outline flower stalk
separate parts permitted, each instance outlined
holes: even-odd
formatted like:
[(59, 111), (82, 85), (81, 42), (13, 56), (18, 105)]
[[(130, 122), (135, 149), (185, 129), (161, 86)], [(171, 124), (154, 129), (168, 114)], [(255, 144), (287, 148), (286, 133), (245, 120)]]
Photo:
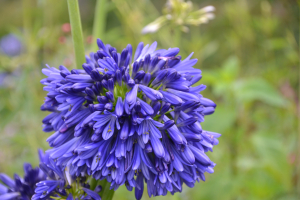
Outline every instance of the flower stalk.
[[(97, 0), (95, 10), (93, 28), (93, 39), (100, 38), (104, 39), (104, 34), (105, 24), (107, 9), (107, 4), (106, 0)], [(97, 43), (93, 43), (92, 49), (95, 51), (99, 49), (98, 48)]]
[(110, 191), (110, 183), (106, 181), (108, 180), (105, 179), (101, 181), (99, 181), (101, 186), (102, 186), (102, 189), (100, 193), (99, 194), (102, 198), (104, 200), (111, 200), (113, 199), (114, 191), (115, 193), (114, 189), (111, 189)]
[(77, 68), (80, 68), (85, 61), (85, 56), (84, 49), (83, 38), (81, 22), (80, 13), (79, 9), (78, 0), (69, 0), (67, 1), (68, 5), (69, 15), (71, 27), (72, 36), (75, 53), (75, 57), (76, 63)]

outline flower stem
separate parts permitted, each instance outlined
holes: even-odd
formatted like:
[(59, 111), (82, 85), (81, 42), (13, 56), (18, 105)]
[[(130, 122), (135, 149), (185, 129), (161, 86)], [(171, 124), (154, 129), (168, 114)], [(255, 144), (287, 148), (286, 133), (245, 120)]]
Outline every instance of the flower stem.
[[(94, 16), (93, 33), (93, 40), (96, 40), (96, 38), (104, 39), (104, 33), (106, 17), (106, 10), (107, 4), (106, 0), (97, 0), (95, 10)], [(94, 42), (93, 43), (92, 49), (96, 51), (97, 50), (98, 50), (97, 44), (98, 43)]]
[(79, 9), (78, 0), (69, 0), (67, 1), (68, 5), (69, 15), (71, 27), (73, 42), (74, 47), (75, 51), (75, 55), (76, 65), (77, 68), (80, 68), (81, 66), (85, 61), (85, 54), (84, 50), (83, 37), (81, 23), (80, 13)]
[(114, 192), (113, 188), (111, 191), (110, 188), (110, 183), (105, 179), (103, 180), (98, 182), (98, 184), (102, 186), (102, 191), (101, 189), (100, 195), (102, 200), (112, 200), (113, 198)]
[(90, 183), (90, 187), (93, 191), (95, 189), (98, 184), (98, 181), (96, 179), (92, 178), (91, 177)]
[(174, 42), (174, 43), (176, 47), (179, 47), (182, 39), (181, 36), (181, 32), (180, 27), (176, 27), (175, 26), (173, 35), (174, 39), (173, 38)]

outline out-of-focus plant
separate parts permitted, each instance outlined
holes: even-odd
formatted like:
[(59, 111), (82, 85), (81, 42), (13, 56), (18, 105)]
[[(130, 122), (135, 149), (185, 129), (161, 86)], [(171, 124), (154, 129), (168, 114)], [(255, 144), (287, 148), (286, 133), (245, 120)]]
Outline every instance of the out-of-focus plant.
[(225, 98), (230, 101), (235, 105), (245, 105), (250, 104), (257, 100), (263, 102), (272, 106), (276, 106), (283, 107), (288, 103), (273, 86), (264, 79), (260, 77), (261, 78), (239, 78), (240, 69), (238, 57), (232, 56), (225, 61), (221, 68), (214, 70), (206, 77), (207, 81), (214, 85), (214, 93), (220, 97)]
[(168, 0), (165, 7), (163, 11), (163, 15), (159, 17), (155, 20), (143, 28), (142, 31), (143, 34), (156, 32), (162, 27), (167, 25), (175, 28), (179, 27), (180, 30), (184, 32), (188, 32), (189, 30), (188, 26), (190, 25), (197, 26), (203, 24), (208, 23), (208, 21), (214, 18), (214, 14), (212, 12), (216, 9), (212, 6), (207, 6), (198, 10), (194, 10), (193, 2), (189, 1), (185, 2), (184, 0)]
[[(288, 195), (287, 188), (291, 187), (291, 183), (289, 178), (292, 174), (290, 163), (295, 161), (290, 161), (287, 157), (294, 147), (284, 148), (284, 140), (281, 142), (277, 141), (275, 133), (280, 131), (276, 123), (270, 126), (260, 122), (268, 117), (271, 124), (274, 119), (276, 122), (276, 116), (283, 111), (292, 109), (291, 104), (275, 87), (262, 77), (249, 77), (241, 75), (242, 71), (241, 61), (235, 56), (231, 56), (217, 69), (213, 69), (207, 73), (205, 79), (213, 88), (212, 92), (219, 97), (219, 102), (227, 102), (216, 112), (216, 116), (213, 121), (208, 118), (203, 127), (215, 127), (215, 131), (222, 130), (227, 137), (223, 147), (224, 153), (219, 157), (223, 157), (224, 162), (218, 171), (223, 174), (222, 181), (218, 187), (224, 188), (226, 183), (227, 189), (221, 189), (219, 192), (224, 195), (224, 199), (229, 199), (234, 196), (239, 197), (246, 197), (252, 198), (248, 195), (261, 198), (283, 196)], [(256, 184), (260, 182), (264, 182), (264, 191), (258, 189)], [(213, 199), (218, 197), (207, 193), (202, 196)], [(293, 136), (293, 132), (289, 132), (285, 139), (290, 140)], [(283, 170), (286, 176), (278, 176)], [(214, 177), (211, 184), (218, 182)], [(262, 106), (270, 108), (261, 110)], [(214, 126), (217, 120), (219, 126)], [(237, 180), (233, 184), (232, 180)], [(247, 190), (251, 191), (250, 195)], [(281, 162), (277, 163), (279, 159)]]

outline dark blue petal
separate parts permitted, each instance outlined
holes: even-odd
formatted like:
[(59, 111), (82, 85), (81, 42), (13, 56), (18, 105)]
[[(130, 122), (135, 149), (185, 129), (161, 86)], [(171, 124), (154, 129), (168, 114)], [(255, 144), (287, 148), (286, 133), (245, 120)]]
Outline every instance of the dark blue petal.
[(168, 73), (168, 71), (166, 70), (161, 70), (163, 71), (159, 71), (157, 76), (156, 77), (152, 82), (151, 85), (156, 85), (161, 83), (164, 78), (165, 78)]
[(140, 85), (139, 88), (145, 93), (147, 97), (153, 101), (158, 100), (163, 98), (163, 95), (158, 91), (143, 85)]
[(179, 53), (180, 49), (178, 48), (171, 48), (169, 49), (160, 55), (163, 57), (170, 57), (175, 56)]
[(145, 73), (142, 69), (141, 71), (137, 72), (134, 78), (134, 79), (139, 81), (143, 79), (145, 75)]
[(205, 107), (203, 111), (201, 112), (205, 115), (209, 115), (214, 113), (215, 109), (215, 107)]
[(0, 194), (8, 193), (6, 192), (8, 191), (7, 187), (6, 187), (0, 183)]
[(132, 170), (137, 170), (139, 168), (141, 161), (141, 159), (139, 153), (139, 149), (138, 151), (139, 146), (136, 144), (135, 143), (134, 153), (132, 161)]
[(93, 69), (89, 64), (84, 63), (82, 66), (82, 67), (86, 72), (86, 73), (90, 75)]
[(189, 133), (184, 133), (185, 138), (189, 141), (198, 142), (202, 139), (201, 134)]
[(189, 90), (191, 92), (198, 93), (206, 89), (206, 85), (200, 84), (202, 85), (199, 85), (195, 87), (190, 87)]
[(72, 88), (75, 92), (79, 92), (85, 90), (85, 88), (90, 87), (94, 84), (91, 83), (77, 83), (73, 84)]
[(216, 107), (216, 104), (212, 101), (209, 99), (205, 98), (201, 98), (200, 101), (201, 104), (207, 107)]
[(137, 96), (138, 86), (140, 85), (135, 85), (132, 89), (127, 95), (126, 98), (126, 102), (130, 105), (131, 105), (135, 104)]
[(160, 113), (161, 114), (163, 114), (167, 112), (168, 111), (169, 111), (171, 104), (169, 103), (165, 103), (162, 107)]
[(101, 200), (101, 197), (95, 192), (86, 188), (82, 188), (85, 192), (95, 200)]
[(140, 55), (143, 49), (144, 44), (142, 43), (144, 42), (140, 42), (137, 47), (134, 57), (134, 61), (137, 60), (137, 59)]
[(73, 195), (70, 193), (67, 198), (66, 200), (73, 200)]
[(183, 102), (181, 98), (174, 94), (167, 92), (163, 91), (159, 91), (163, 94), (163, 97), (164, 95), (163, 100), (172, 104), (173, 105), (181, 105)]
[(185, 100), (186, 101), (190, 100), (194, 100), (194, 101), (198, 102), (200, 101), (198, 97), (195, 95), (187, 92), (183, 92), (178, 90), (171, 89), (167, 89), (167, 91)]
[(114, 133), (116, 118), (117, 117), (112, 117), (110, 121), (107, 125), (103, 131), (102, 136), (104, 140), (108, 140)]
[(194, 181), (191, 175), (185, 172), (179, 172), (180, 177), (186, 181), (189, 182), (194, 182)]
[(113, 91), (114, 89), (114, 82), (112, 78), (111, 77), (108, 81), (107, 80), (108, 84), (107, 88), (108, 86), (108, 90)]
[(208, 165), (210, 164), (210, 160), (206, 154), (202, 151), (191, 145), (190, 144), (190, 149), (193, 153), (197, 161), (198, 161), (202, 164), (204, 165)]
[(122, 128), (120, 134), (120, 139), (122, 140), (126, 140), (128, 138), (129, 130), (129, 120), (125, 120)]
[(13, 180), (8, 176), (5, 174), (1, 173), (0, 176), (0, 180), (6, 185), (10, 188), (15, 188), (15, 184)]
[(135, 196), (137, 200), (140, 200), (142, 197), (144, 188), (143, 175), (139, 174), (137, 177), (136, 184), (137, 185), (135, 189)]
[(106, 47), (102, 41), (103, 40), (97, 39), (97, 44), (99, 48), (100, 49), (104, 50), (106, 53), (107, 51)]
[(73, 74), (69, 75), (65, 78), (69, 81), (77, 83), (86, 83), (93, 82), (92, 78), (88, 75), (78, 74)]
[(13, 200), (20, 196), (20, 194), (16, 192), (11, 192), (13, 193), (8, 193), (0, 195), (0, 199), (3, 200)]
[(188, 126), (193, 124), (198, 121), (198, 118), (196, 117), (191, 117), (187, 119), (182, 121), (176, 125), (178, 126), (176, 127)]
[(123, 115), (124, 109), (123, 102), (121, 97), (118, 97), (118, 99), (116, 105), (115, 111), (117, 116), (120, 117)]
[(141, 107), (148, 115), (152, 115), (154, 112), (153, 108), (148, 104), (140, 99), (138, 97), (138, 99), (140, 102)]
[(168, 131), (169, 135), (174, 143), (179, 144), (186, 144), (187, 142), (178, 129), (176, 125), (174, 125), (168, 129)]
[(151, 79), (151, 74), (150, 73), (146, 73), (143, 80), (143, 84), (147, 86), (149, 83)]
[(153, 148), (155, 155), (159, 158), (161, 158), (165, 156), (165, 152), (162, 144), (160, 140), (152, 134), (150, 132), (150, 138), (151, 144)]
[(182, 158), (188, 163), (192, 165), (193, 164), (195, 163), (195, 157), (193, 153), (190, 149), (189, 146), (186, 146), (183, 151), (181, 151)]

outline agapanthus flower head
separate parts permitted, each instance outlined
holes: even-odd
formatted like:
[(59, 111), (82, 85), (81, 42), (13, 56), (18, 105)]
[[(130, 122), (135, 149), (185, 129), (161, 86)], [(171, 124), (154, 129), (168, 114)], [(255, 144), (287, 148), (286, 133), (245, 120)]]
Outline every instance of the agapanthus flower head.
[(134, 54), (130, 44), (118, 54), (116, 48), (106, 45), (98, 39), (99, 50), (86, 57), (86, 63), (82, 64), (83, 69), (76, 69), (70, 70), (63, 66), (58, 69), (51, 67), (42, 70), (47, 77), (41, 81), (48, 93), (45, 102), (40, 109), (52, 112), (43, 120), (45, 132), (56, 131), (47, 140), (53, 149), (47, 151), (51, 158), (56, 160), (56, 164), (60, 167), (68, 169), (71, 176), (86, 173), (98, 180), (105, 179), (111, 183), (111, 189), (116, 189), (121, 185), (125, 184), (128, 190), (135, 188), (135, 193), (137, 200), (142, 197), (145, 181), (147, 184), (149, 196), (166, 195), (168, 191), (173, 194), (182, 190), (182, 183), (192, 188), (196, 181), (205, 180), (204, 172), (213, 173), (214, 164), (205, 153), (212, 150), (214, 145), (218, 144), (218, 138), (220, 134), (203, 130), (200, 123), (204, 121), (204, 116), (214, 113), (216, 104), (199, 93), (207, 87), (203, 85), (193, 86), (202, 78), (201, 70), (193, 67), (198, 59), (191, 59), (192, 53), (184, 60), (178, 55), (179, 48), (162, 49), (156, 50), (157, 42), (145, 46), (141, 42), (137, 47)]
[(98, 200), (102, 200), (98, 193), (101, 191), (101, 186), (97, 186), (94, 190), (89, 190), (90, 186), (87, 181), (87, 176), (83, 173), (78, 176), (74, 175), (70, 175), (67, 166), (66, 168), (58, 165), (53, 159), (49, 158), (49, 154), (43, 154), (40, 150), (40, 158), (41, 162), (40, 164), (40, 168), (46, 176), (46, 178), (37, 183), (34, 191), (35, 193), (31, 199), (34, 200), (42, 200), (47, 199), (60, 198), (70, 200), (85, 200), (89, 199)]
[(55, 199), (78, 200), (101, 200), (99, 193), (102, 189), (100, 185), (99, 185), (92, 189), (90, 189), (89, 181), (89, 177), (82, 173), (80, 176), (70, 175), (67, 169), (57, 165), (54, 160), (50, 159), (48, 154), (44, 154), (40, 149), (39, 153), (40, 157), (40, 167), (32, 168), (31, 164), (25, 163), (24, 166), (24, 177), (22, 178), (15, 174), (13, 180), (5, 174), (1, 173), (0, 176), (0, 200), (51, 200)]

